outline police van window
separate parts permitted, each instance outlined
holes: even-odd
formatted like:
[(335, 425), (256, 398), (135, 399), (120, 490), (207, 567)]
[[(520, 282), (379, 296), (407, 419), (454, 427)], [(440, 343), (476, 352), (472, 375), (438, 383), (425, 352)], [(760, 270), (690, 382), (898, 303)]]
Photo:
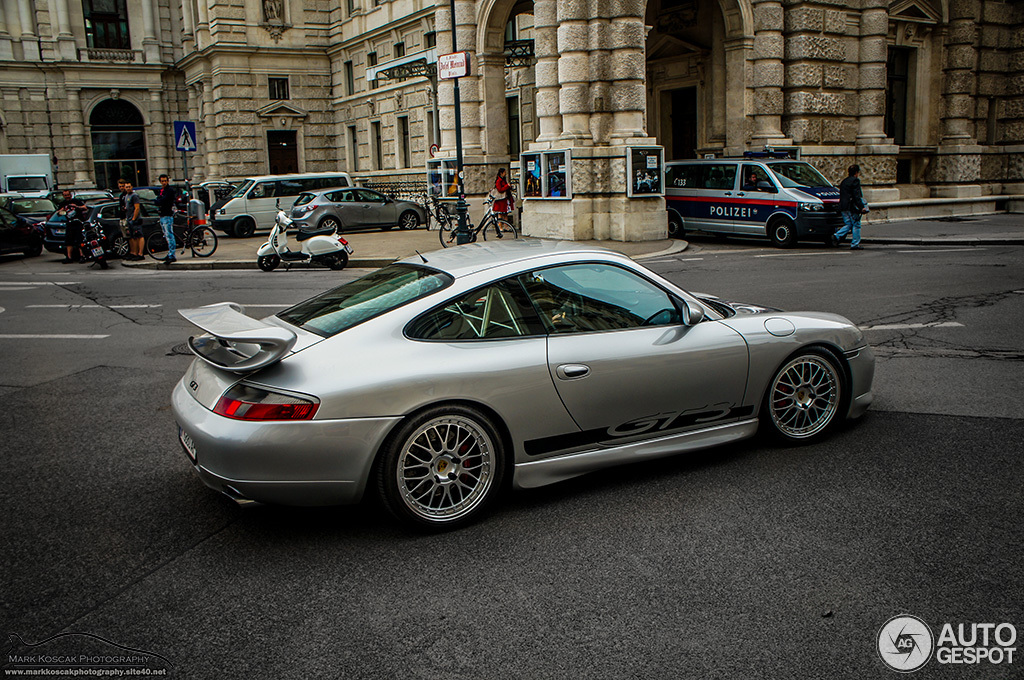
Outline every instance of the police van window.
[(737, 168), (737, 164), (706, 164), (701, 166), (702, 171), (702, 182), (700, 188), (709, 189), (733, 189), (735, 186), (735, 179)]
[(688, 164), (686, 165), (671, 165), (666, 168), (666, 188), (698, 188), (700, 184), (700, 165)]
[(756, 165), (744, 165), (741, 173), (742, 181), (742, 189), (745, 191), (771, 191), (774, 189), (758, 189), (758, 182), (766, 182), (774, 188), (774, 184), (770, 178), (767, 172), (763, 167)]

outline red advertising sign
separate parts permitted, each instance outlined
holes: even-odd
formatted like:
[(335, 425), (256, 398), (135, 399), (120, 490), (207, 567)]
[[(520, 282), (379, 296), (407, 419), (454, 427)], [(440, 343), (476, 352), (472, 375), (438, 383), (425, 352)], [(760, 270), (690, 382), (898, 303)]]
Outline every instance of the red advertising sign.
[(469, 56), (468, 52), (458, 52), (438, 56), (438, 77), (441, 79), (449, 79), (463, 77), (469, 75)]

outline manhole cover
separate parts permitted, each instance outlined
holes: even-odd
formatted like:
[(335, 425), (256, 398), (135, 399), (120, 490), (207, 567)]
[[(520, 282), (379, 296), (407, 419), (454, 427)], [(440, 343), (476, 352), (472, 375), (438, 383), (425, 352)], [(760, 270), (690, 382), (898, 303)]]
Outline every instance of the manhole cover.
[(192, 353), (187, 343), (182, 343), (172, 347), (168, 353), (168, 356), (175, 355), (179, 355), (192, 356)]

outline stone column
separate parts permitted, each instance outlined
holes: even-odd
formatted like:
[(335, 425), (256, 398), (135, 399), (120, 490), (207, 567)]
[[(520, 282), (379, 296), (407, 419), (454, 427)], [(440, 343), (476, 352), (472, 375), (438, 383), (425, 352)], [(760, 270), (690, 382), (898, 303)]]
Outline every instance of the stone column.
[(144, 35), (142, 43), (145, 61), (148, 63), (159, 63), (160, 59), (156, 21), (157, 11), (154, 5), (154, 0), (141, 0), (144, 31)]
[(781, 120), (784, 108), (782, 88), (784, 80), (783, 58), (785, 53), (783, 36), (784, 18), (782, 3), (778, 0), (751, 0), (754, 17), (754, 55), (753, 93), (754, 131), (752, 139), (758, 146), (771, 143), (783, 143), (787, 142), (781, 128)]
[[(204, 48), (210, 44), (209, 19), (209, 13), (208, 0), (195, 0), (197, 11), (195, 30), (195, 49), (199, 50)], [(188, 3), (192, 0), (184, 0)]]
[(589, 44), (591, 49), (589, 57), (589, 72), (591, 103), (590, 132), (595, 144), (609, 144), (614, 119), (611, 110), (611, 21), (606, 18), (590, 19), (589, 26)]
[(79, 90), (68, 88), (67, 93), (67, 100), (69, 127), (69, 140), (71, 164), (73, 173), (73, 187), (87, 187), (93, 185), (94, 181), (91, 177), (88, 166), (88, 150), (91, 146), (91, 141), (85, 132), (84, 119)]
[(646, 95), (645, 87), (646, 69), (645, 47), (646, 31), (641, 14), (636, 14), (636, 7), (630, 8), (630, 2), (615, 3), (622, 8), (610, 21), (610, 76), (612, 80), (610, 88), (610, 109), (613, 113), (611, 138), (622, 144), (626, 139), (647, 137), (645, 129)]
[(33, 7), (30, 0), (4, 0), (4, 4), (12, 4), (17, 1), (21, 27), (21, 40), (24, 61), (40, 61), (40, 49), (34, 29), (34, 18)]
[(0, 9), (0, 61), (12, 61), (14, 57), (12, 39), (8, 29), (8, 15), (18, 10), (12, 2), (5, 2)]
[(479, 76), (483, 89), (483, 103), (481, 108), (484, 136), (484, 147), (490, 160), (507, 166), (507, 162), (499, 161), (497, 157), (506, 157), (508, 145), (507, 114), (505, 104), (504, 55), (499, 53), (480, 54), (477, 59)]
[(68, 4), (68, 0), (50, 0), (52, 9), (56, 17), (56, 37), (58, 42), (57, 49), (61, 59), (71, 61), (77, 59), (76, 48), (71, 30)]
[(562, 120), (559, 107), (557, 12), (555, 0), (534, 0), (534, 45), (536, 60), (535, 69), (536, 91), (536, 108), (539, 126), (539, 133), (535, 141), (545, 146), (558, 139), (562, 131)]
[[(187, 120), (200, 121), (205, 128), (205, 122), (202, 117), (200, 107), (201, 92), (199, 92), (196, 84), (190, 84), (186, 86), (187, 98)], [(203, 156), (198, 153), (194, 153), (193, 156), (194, 161), (189, 165), (193, 166), (190, 173), (194, 182), (205, 180), (207, 176), (202, 160)], [(205, 131), (200, 132), (199, 125), (197, 125), (197, 136), (200, 134), (206, 136)]]
[(857, 145), (882, 144), (886, 142), (884, 127), (887, 54), (888, 12), (886, 0), (864, 0), (864, 7), (861, 14), (859, 48), (860, 61), (859, 66), (859, 101)]
[[(438, 122), (441, 134), (438, 142), (441, 152), (440, 157), (455, 158), (456, 146), (454, 103), (454, 82), (449, 79), (439, 79), (437, 91), (438, 107)], [(449, 3), (444, 0), (438, 0), (435, 12), (435, 22), (438, 54), (452, 53), (452, 45), (451, 32), (452, 20)]]
[(946, 68), (943, 73), (943, 91), (944, 113), (942, 121), (942, 137), (930, 174), (932, 179), (943, 184), (932, 188), (933, 195), (939, 197), (964, 197), (981, 195), (981, 187), (975, 184), (980, 178), (982, 149), (977, 143), (973, 131), (975, 104), (976, 83), (978, 22), (980, 18), (980, 9), (977, 2), (962, 0), (950, 4), (950, 16), (946, 44)]
[(750, 57), (753, 52), (753, 40), (748, 38), (737, 38), (725, 42), (726, 73), (725, 78), (725, 106), (726, 130), (725, 155), (739, 155), (745, 150), (747, 138), (747, 112), (745, 71)]
[[(481, 76), (471, 72), (469, 77), (460, 79), (459, 87), (462, 100), (461, 116), (463, 131), (463, 146), (464, 156), (480, 156), (483, 152), (482, 138), (481, 95)], [(455, 4), (458, 51), (469, 52), (471, 56), (476, 50), (476, 3), (470, 0), (456, 0)], [(471, 193), (469, 188), (467, 175), (467, 193)], [(468, 166), (469, 162), (464, 157), (464, 164)]]
[(217, 152), (217, 144), (214, 136), (216, 129), (216, 122), (214, 112), (213, 95), (211, 83), (201, 83), (203, 130), (203, 137), (206, 147), (206, 173), (207, 179), (214, 179), (220, 177), (219, 164), (219, 158)]
[(193, 46), (189, 43), (194, 43), (195, 38), (194, 31), (195, 20), (193, 14), (193, 0), (181, 0), (182, 20), (182, 40), (184, 51), (187, 54)]
[(149, 147), (151, 183), (153, 179), (152, 175), (163, 173), (171, 174), (168, 144), (173, 135), (173, 129), (165, 123), (165, 119), (163, 98), (161, 89), (153, 88), (149, 93), (149, 112), (148, 141), (147, 146)]
[(587, 21), (589, 13), (586, 0), (560, 0), (557, 6), (557, 33), (559, 96), (559, 109), (562, 119), (562, 132), (559, 138), (572, 144), (586, 144), (592, 141), (590, 130), (590, 72), (589, 33)]

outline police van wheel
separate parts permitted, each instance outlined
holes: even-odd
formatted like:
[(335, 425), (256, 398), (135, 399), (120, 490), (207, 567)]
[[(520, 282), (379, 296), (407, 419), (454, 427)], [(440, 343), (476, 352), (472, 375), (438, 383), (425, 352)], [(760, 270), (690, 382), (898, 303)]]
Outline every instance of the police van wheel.
[(778, 247), (783, 248), (790, 248), (796, 244), (797, 238), (795, 227), (792, 222), (785, 219), (778, 219), (769, 224), (769, 234), (773, 244)]
[(681, 238), (685, 235), (685, 231), (682, 220), (677, 214), (670, 212), (668, 218), (668, 238)]

